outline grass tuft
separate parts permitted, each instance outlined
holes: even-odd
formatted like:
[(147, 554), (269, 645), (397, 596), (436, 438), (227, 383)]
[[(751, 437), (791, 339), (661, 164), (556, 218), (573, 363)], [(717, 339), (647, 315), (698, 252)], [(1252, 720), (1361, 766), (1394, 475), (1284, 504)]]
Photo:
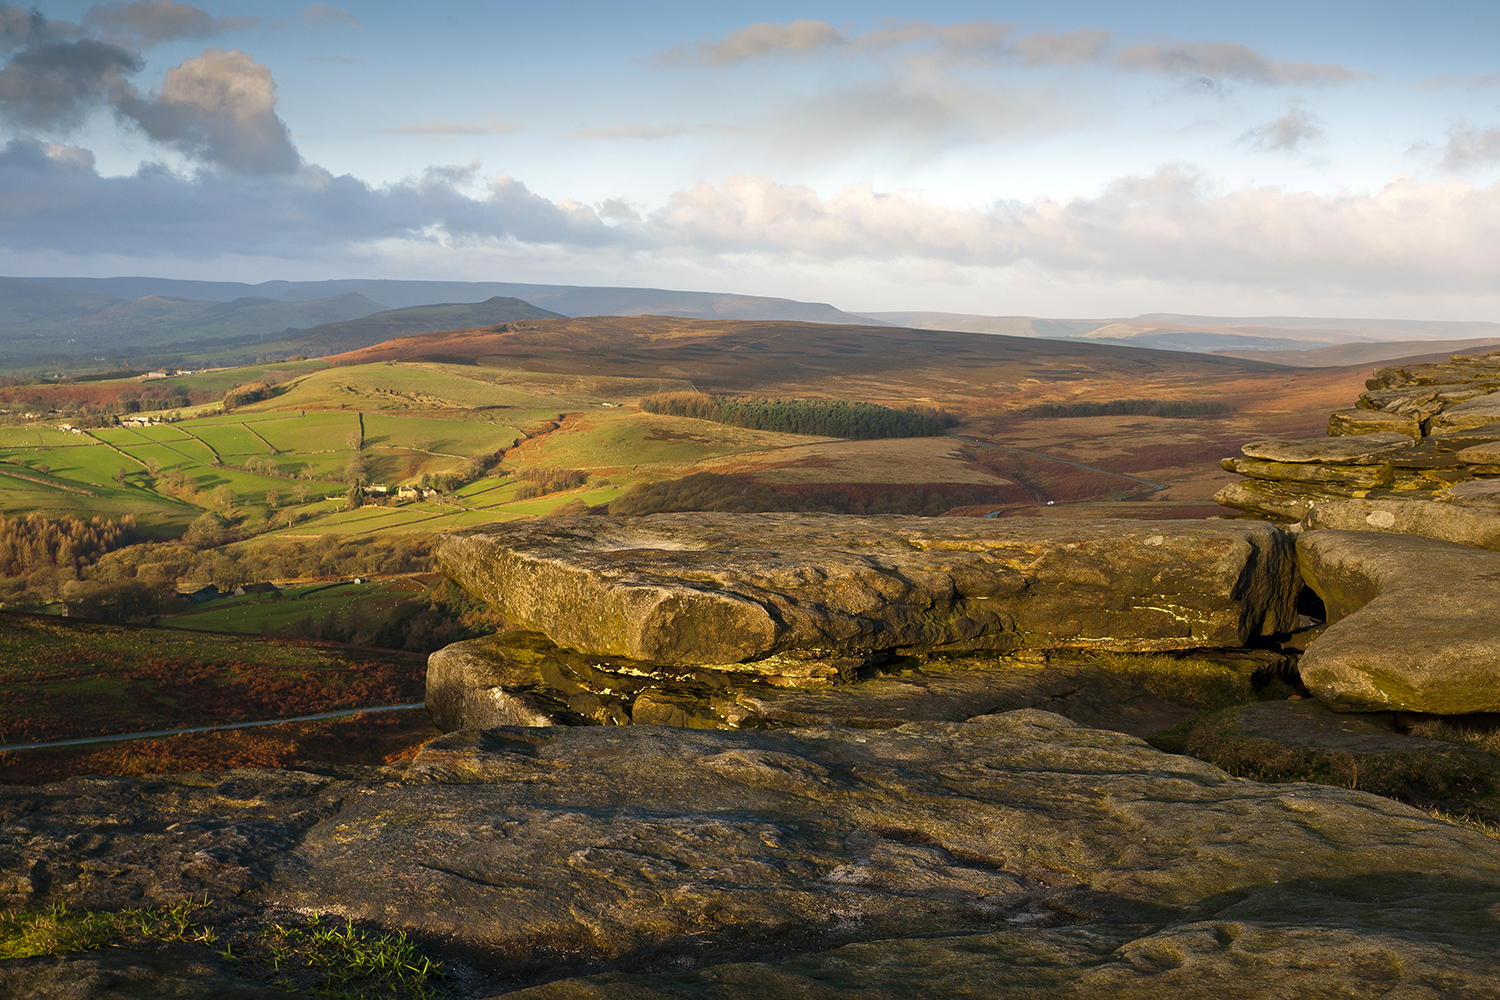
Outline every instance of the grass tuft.
[(1105, 669), (1139, 683), (1157, 696), (1202, 711), (1209, 711), (1255, 702), (1256, 696), (1251, 675), (1224, 664), (1202, 659), (1156, 654), (1134, 654), (1105, 652), (1092, 657), (1092, 662)]

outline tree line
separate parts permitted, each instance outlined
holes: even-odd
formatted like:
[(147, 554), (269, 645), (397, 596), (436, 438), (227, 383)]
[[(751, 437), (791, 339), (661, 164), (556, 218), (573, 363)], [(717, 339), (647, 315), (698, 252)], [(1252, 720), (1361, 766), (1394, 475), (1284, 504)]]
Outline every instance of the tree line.
[(860, 440), (908, 437), (938, 436), (958, 421), (946, 412), (932, 409), (896, 409), (872, 403), (830, 400), (778, 399), (718, 396), (694, 392), (659, 393), (641, 401), (641, 409), (651, 413), (696, 418), (749, 429)]
[(1170, 418), (1224, 414), (1230, 412), (1230, 408), (1222, 402), (1192, 401), (1165, 401), (1150, 399), (1123, 399), (1099, 402), (1078, 402), (1062, 404), (1042, 404), (1028, 409), (1027, 415), (1060, 418), (1123, 415), (1140, 415)]

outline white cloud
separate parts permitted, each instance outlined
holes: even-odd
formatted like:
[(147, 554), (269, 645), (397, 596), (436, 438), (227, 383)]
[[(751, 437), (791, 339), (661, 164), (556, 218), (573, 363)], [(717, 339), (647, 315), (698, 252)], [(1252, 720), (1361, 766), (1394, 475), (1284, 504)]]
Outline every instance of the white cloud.
[(429, 171), (426, 176), (379, 188), (306, 165), (291, 174), (181, 176), (150, 165), (129, 177), (100, 178), (85, 152), (14, 140), (0, 157), (0, 246), (16, 253), (130, 254), (148, 246), (157, 256), (202, 260), (235, 255), (319, 262), (362, 259), (371, 246), (406, 247), (419, 258), (445, 252), (456, 263), (497, 252), (594, 273), (627, 264), (632, 270), (739, 268), (751, 272), (872, 268), (931, 269), (981, 276), (1026, 271), (1062, 287), (1071, 282), (1186, 289), (1231, 287), (1284, 302), (1289, 296), (1494, 295), (1493, 247), (1500, 244), (1500, 184), (1480, 188), (1456, 180), (1430, 185), (1399, 175), (1376, 192), (1326, 196), (1263, 185), (1218, 192), (1186, 168), (1166, 167), (1149, 176), (1119, 178), (1095, 197), (1000, 202), (980, 208), (940, 204), (913, 192), (884, 192), (856, 184), (828, 194), (756, 175), (740, 175), (678, 191), (653, 211), (614, 201), (596, 207), (538, 195), (512, 176), (480, 181), (477, 164)]
[(1241, 135), (1239, 140), (1261, 151), (1293, 152), (1324, 137), (1320, 119), (1308, 112), (1304, 102), (1296, 100), (1289, 103), (1287, 113), (1277, 120), (1248, 130)]
[(1174, 41), (1162, 43), (1133, 45), (1120, 49), (1112, 61), (1119, 68), (1217, 80), (1225, 78), (1270, 85), (1299, 85), (1347, 83), (1366, 75), (1334, 64), (1319, 64), (1271, 59), (1242, 44), (1224, 41)]
[(285, 126), (275, 112), (275, 84), (269, 70), (244, 52), (210, 49), (168, 71), (160, 93), (147, 100), (131, 91), (113, 101), (118, 112), (133, 122), (153, 140), (176, 147), (194, 158), (248, 172), (286, 172), (295, 169), (300, 159)]
[(1440, 166), (1450, 170), (1459, 172), (1500, 162), (1500, 127), (1493, 124), (1483, 129), (1464, 125), (1451, 128)]
[(452, 121), (441, 121), (392, 127), (382, 130), (388, 133), (436, 136), (459, 136), (501, 134), (519, 131), (521, 126), (507, 123), (492, 119), (487, 124), (481, 124)]
[(757, 23), (729, 32), (719, 42), (705, 38), (690, 46), (679, 46), (661, 55), (660, 60), (667, 64), (698, 62), (721, 65), (763, 57), (782, 58), (807, 54), (841, 46), (849, 41), (846, 33), (825, 22), (799, 18), (787, 24)]

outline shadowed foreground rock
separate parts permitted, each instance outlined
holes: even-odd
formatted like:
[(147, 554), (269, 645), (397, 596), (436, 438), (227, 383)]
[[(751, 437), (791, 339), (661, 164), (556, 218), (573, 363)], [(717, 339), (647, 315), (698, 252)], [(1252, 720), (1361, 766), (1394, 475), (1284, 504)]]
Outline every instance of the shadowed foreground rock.
[[(916, 721), (960, 722), (975, 716), (1022, 708), (1043, 708), (1087, 725), (1145, 736), (1186, 720), (1194, 710), (1158, 697), (1141, 685), (1077, 657), (1037, 657), (1044, 662), (1017, 663), (989, 654), (907, 659), (850, 682), (806, 688), (778, 686), (755, 674), (674, 668), (562, 650), (537, 633), (504, 633), (453, 643), (429, 656), (425, 702), (436, 727), (446, 732), (511, 725), (618, 724), (666, 725), (697, 728), (844, 726), (881, 730)], [(1267, 671), (1284, 670), (1284, 659), (1267, 652), (1259, 654)]]
[[(1459, 544), (1406, 535), (1357, 531), (1315, 530), (1298, 535), (1297, 546), (1302, 576), (1323, 600), (1331, 626), (1308, 646), (1298, 665), (1303, 683), (1321, 701), (1337, 710), (1360, 712), (1394, 709), (1444, 715), (1500, 711), (1500, 553)], [(1368, 516), (1383, 515), (1397, 521), (1388, 511), (1374, 509)]]
[[(250, 771), (135, 781), (76, 780), (40, 789), (0, 789), (0, 864), (33, 906), (118, 904), (171, 891), (210, 892), (246, 912), (310, 911), (415, 936), (450, 963), (450, 997), (488, 997), (531, 986), (530, 997), (1076, 996), (1214, 998), (1230, 996), (1491, 997), (1500, 965), (1500, 844), (1385, 799), (1324, 786), (1256, 784), (1121, 735), (1080, 728), (1054, 714), (1028, 710), (955, 723), (920, 723), (881, 733), (842, 729), (708, 732), (644, 727), (510, 728), (458, 734), (429, 745), (406, 769), (323, 778)], [(248, 996), (245, 967), (202, 961), (191, 972), (99, 955), (0, 962), (0, 992), (22, 983), (32, 997)], [(102, 962), (116, 974), (91, 978)]]
[(1289, 539), (1270, 525), (1219, 521), (1005, 521), (798, 514), (664, 514), (632, 519), (564, 518), (490, 525), (445, 536), (436, 549), (439, 565), (450, 578), (509, 617), (567, 649), (658, 663), (718, 667), (742, 664), (771, 675), (808, 673), (807, 661), (862, 662), (865, 657), (914, 652), (1076, 647), (1127, 651), (1241, 646), (1257, 635), (1290, 631), (1295, 621), (1295, 571)]

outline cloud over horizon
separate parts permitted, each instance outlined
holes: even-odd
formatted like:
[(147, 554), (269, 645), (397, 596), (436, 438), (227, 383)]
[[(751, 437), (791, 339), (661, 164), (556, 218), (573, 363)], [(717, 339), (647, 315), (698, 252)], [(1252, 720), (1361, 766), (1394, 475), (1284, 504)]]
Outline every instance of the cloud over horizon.
[(100, 177), (86, 150), (14, 139), (0, 153), (0, 186), (21, 196), (0, 204), (0, 247), (119, 254), (146, 243), (160, 255), (273, 254), (292, 259), (356, 256), (382, 240), (419, 245), (524, 247), (539, 257), (640, 256), (757, 260), (773, 267), (812, 262), (925, 262), (969, 268), (1034, 266), (1054, 275), (1286, 288), (1313, 285), (1367, 292), (1402, 290), (1479, 294), (1493, 291), (1492, 249), (1500, 240), (1500, 182), (1485, 189), (1454, 181), (1428, 185), (1400, 175), (1375, 193), (1320, 196), (1263, 185), (1219, 192), (1201, 176), (1180, 167), (1164, 167), (1153, 175), (1120, 177), (1094, 198), (1009, 200), (974, 208), (938, 204), (917, 195), (852, 185), (825, 196), (804, 185), (778, 183), (761, 175), (739, 175), (677, 191), (653, 211), (638, 212), (545, 198), (509, 175), (489, 179), (477, 196), (463, 193), (476, 179), (478, 166), (433, 169), (424, 176), (380, 187), (305, 165), (293, 173), (232, 177), (209, 174), (187, 177), (150, 165), (127, 177)]

